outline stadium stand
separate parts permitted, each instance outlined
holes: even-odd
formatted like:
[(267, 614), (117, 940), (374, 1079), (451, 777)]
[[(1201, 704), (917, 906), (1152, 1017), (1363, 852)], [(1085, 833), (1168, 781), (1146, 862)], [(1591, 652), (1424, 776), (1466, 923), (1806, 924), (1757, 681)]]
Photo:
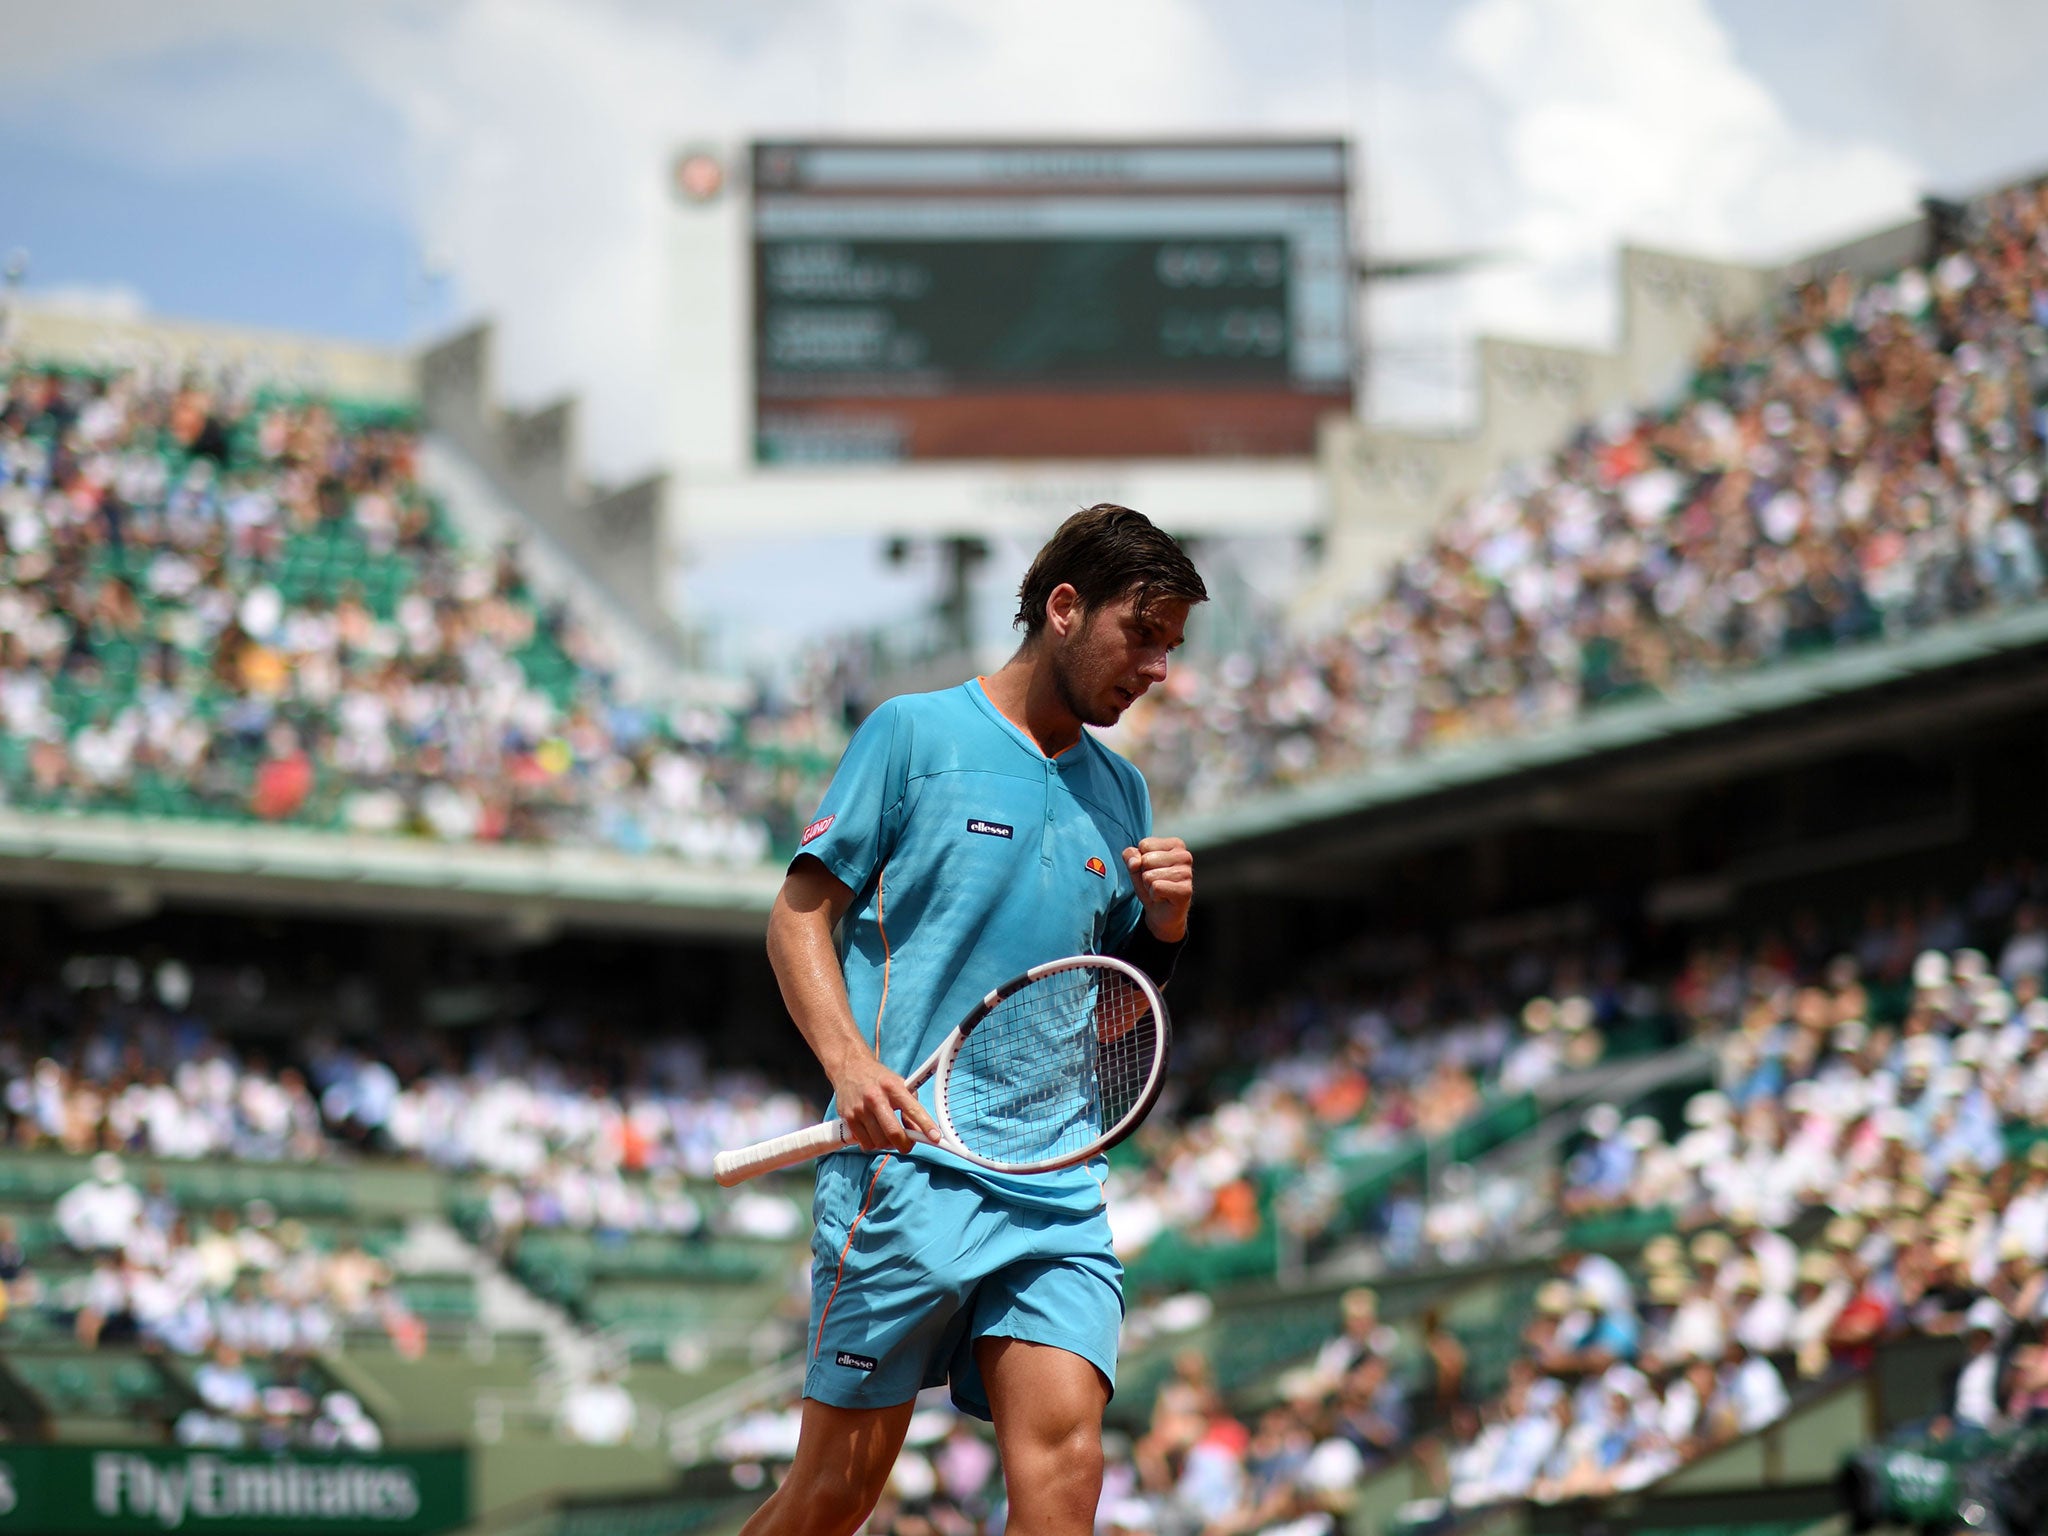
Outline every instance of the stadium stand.
[[(1712, 1047), (1714, 1087), (1565, 1112), (1578, 1125), (1543, 1212), (1567, 1222), (1547, 1235), (1563, 1254), (1545, 1259), (1542, 1240), (1458, 1266), (1425, 1240), (1402, 1267), (1372, 1243), (1384, 1278), (1373, 1287), (1197, 1288), (1132, 1313), (1115, 1416), (1132, 1434), (1111, 1468), (1105, 1518), (1129, 1531), (1264, 1531), (1289, 1520), (1349, 1514), (1353, 1529), (1428, 1528), (1517, 1501), (1568, 1504), (1648, 1487), (1798, 1416), (1832, 1448), (1803, 1458), (1825, 1476), (1867, 1429), (1862, 1387), (1893, 1353), (1968, 1339), (1973, 1359), (2017, 1339), (2000, 1369), (1939, 1404), (1930, 1390), (1948, 1353), (1906, 1365), (1919, 1391), (1891, 1390), (1894, 1413), (1961, 1421), (1989, 1412), (1998, 1431), (2024, 1415), (2041, 1389), (2039, 1327), (2048, 1314), (2042, 1262), (2048, 1255), (2048, 1142), (2039, 1141), (2048, 1045), (2037, 871), (2002, 867), (1950, 901), (1876, 900), (1865, 921), (1832, 934), (1814, 924), (1697, 944), (1668, 988), (1673, 1018)], [(990, 1494), (989, 1468), (951, 1448), (965, 1431), (938, 1403), (921, 1410), (923, 1439), (880, 1530), (977, 1519)], [(738, 1421), (717, 1448), (740, 1464), (786, 1458), (795, 1426), (787, 1410)], [(1526, 1157), (1534, 1130), (1503, 1148)]]
[[(1568, 1498), (1640, 1480), (1799, 1408), (1899, 1328), (1938, 1333), (1968, 1311), (1926, 1259), (1962, 1230), (2000, 1251), (2048, 1172), (1998, 1176), (2038, 1122), (2042, 944), (2038, 872), (2012, 865), (1947, 903), (1904, 890), (1873, 900), (1862, 925), (1832, 940), (1810, 923), (1697, 945), (1655, 998), (1625, 960), (1589, 945), (1521, 958), (1497, 993), (1454, 975), (1379, 1002), (1333, 991), (1275, 1006), (1261, 1030), (1223, 1029), (1253, 1073), (1146, 1148), (1160, 1168), (1232, 1151), (1231, 1119), (1295, 1094), (1295, 1133), (1454, 1134), (1487, 1112), (1482, 1084), (1507, 1079), (1526, 1094), (1591, 1074), (1640, 1013), (1659, 1021), (1651, 1046), (1698, 1038), (1713, 1044), (1720, 1086), (1671, 1106), (1561, 1111), (1583, 1125), (1559, 1174), (1576, 1260), (1553, 1266), (1482, 1246), (1461, 1272), (1442, 1265), (1470, 1224), (1439, 1180), (1407, 1256), (1423, 1283), (1403, 1292), (1399, 1249), (1377, 1241), (1384, 1311), (1360, 1295), (1252, 1318), (1224, 1298), (1209, 1353), (1144, 1386), (1147, 1328), (1169, 1362), (1181, 1340), (1170, 1297), (1138, 1313), (1125, 1397), (1154, 1405), (1133, 1440), (1118, 1507), (1131, 1522), (1300, 1516), (1382, 1486), (1380, 1467), (1461, 1507), (1516, 1495)], [(152, 1086), (222, 1130), (132, 1184), (80, 1155), (108, 1143), (155, 1153), (149, 1118), (118, 1108), (152, 1072), (150, 1010), (111, 1012), (126, 973), (106, 962), (63, 967), (98, 1021), (32, 1037), (68, 1059), (9, 1057), (10, 1139), (39, 1151), (0, 1160), (15, 1231), (0, 1246), (9, 1274), (8, 1389), (23, 1418), (104, 1439), (115, 1417), (208, 1444), (231, 1433), (306, 1443), (469, 1421), (480, 1401), (536, 1409), (537, 1357), (508, 1344), (498, 1365), (454, 1370), (433, 1342), (435, 1309), (377, 1260), (398, 1243), (397, 1225), (358, 1209), (356, 1178), (289, 1160), (309, 1150), (441, 1162), (462, 1177), (435, 1197), (536, 1290), (559, 1292), (587, 1327), (621, 1323), (644, 1304), (647, 1344), (667, 1344), (687, 1319), (713, 1335), (760, 1318), (764, 1274), (792, 1272), (794, 1254), (645, 1235), (694, 1231), (708, 1201), (686, 1183), (692, 1116), (757, 1112), (710, 1095), (678, 1096), (662, 1120), (599, 1091), (517, 1036), (480, 1032), (460, 1073), (378, 1074), (360, 1052), (339, 1071), (317, 1041), (291, 1066), (252, 1068), (228, 1042), (187, 1033), (196, 1072)], [(229, 1285), (177, 1340), (133, 1306), (141, 1264), (91, 1266), (95, 1221), (119, 1228), (152, 1209), (209, 1212), (201, 1236), (163, 1231), (166, 1271), (215, 1250), (255, 1256), (261, 1282)], [(993, 1485), (971, 1433), (939, 1414), (899, 1484), (905, 1508), (973, 1513)], [(1858, 1157), (1874, 1146), (1866, 1229), (1805, 1231), (1815, 1191), (1839, 1185), (1816, 1151)], [(636, 1413), (737, 1379), (663, 1370), (658, 1346), (622, 1383)], [(773, 1461), (781, 1419), (736, 1416), (721, 1443), (727, 1454)], [(542, 1433), (617, 1434), (606, 1419), (564, 1384)], [(1871, 1328), (1821, 1320), (1831, 1285), (1846, 1287), (1840, 1315), (1867, 1289), (1898, 1297)], [(2005, 1260), (1988, 1288), (2012, 1318), (2035, 1314), (2012, 1282), (2040, 1265)], [(385, 1121), (364, 1138), (365, 1083), (389, 1074)], [(337, 1307), (337, 1260), (382, 1303)], [(1851, 1285), (1874, 1234), (1893, 1244), (1870, 1286)], [(649, 1105), (686, 1079), (681, 1070), (635, 1074)], [(277, 1133), (311, 1102), (321, 1115), (316, 1143)], [(328, 1314), (289, 1307), (294, 1282), (324, 1291)], [(1709, 1432), (1673, 1437), (1690, 1392)], [(223, 1164), (204, 1156), (225, 1147), (276, 1162)], [(723, 1289), (753, 1312), (745, 1320), (708, 1301)], [(511, 1180), (539, 1166), (561, 1169), (567, 1182)], [(1519, 1160), (1541, 1128), (1526, 1128), (1502, 1149)], [(1194, 1185), (1216, 1225), (1221, 1187)], [(618, 1448), (657, 1470), (659, 1448)], [(1632, 1387), (1624, 1435), (1616, 1381)], [(1919, 1185), (1950, 1192), (1912, 1208)], [(1980, 1234), (1983, 1212), (2017, 1209)], [(1664, 1234), (1695, 1228), (1683, 1251)]]
[(461, 841), (581, 842), (727, 864), (756, 863), (790, 826), (835, 741), (828, 725), (763, 704), (736, 717), (702, 705), (666, 707), (625, 697), (590, 634), (562, 607), (533, 599), (514, 552), (465, 552), (416, 473), (417, 431), (406, 407), (284, 394), (253, 378), (137, 367), (94, 374), (9, 362), (0, 380), (0, 492), (9, 575), (0, 602), (0, 709), (6, 725), (0, 783), (16, 806), (269, 821)]
[(1867, 283), (1841, 273), (1817, 277), (1752, 325), (1727, 331), (1706, 348), (1679, 400), (1588, 424), (1547, 461), (1518, 468), (1448, 516), (1426, 547), (1397, 564), (1380, 596), (1354, 605), (1327, 635), (1302, 644), (1280, 639), (1178, 671), (1131, 719), (1136, 754), (1161, 800), (1204, 811), (1253, 791), (1359, 770), (1452, 743), (1543, 730), (1621, 698), (1680, 691), (1705, 676), (1888, 638), (2038, 599), (2043, 583), (2039, 406), (2048, 385), (2043, 369), (2046, 190), (2028, 185), (1982, 200), (1952, 245), (1928, 266)]

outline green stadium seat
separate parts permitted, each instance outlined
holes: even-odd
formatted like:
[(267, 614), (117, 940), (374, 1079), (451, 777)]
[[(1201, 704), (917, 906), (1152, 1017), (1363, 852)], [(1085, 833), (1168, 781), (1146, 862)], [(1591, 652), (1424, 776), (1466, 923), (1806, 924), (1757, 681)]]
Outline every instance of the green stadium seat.
[(1665, 1206), (1643, 1210), (1629, 1209), (1581, 1219), (1570, 1224), (1565, 1239), (1568, 1246), (1590, 1249), (1637, 1249), (1652, 1238), (1676, 1229), (1675, 1213)]
[(61, 1251), (63, 1246), (62, 1236), (47, 1205), (22, 1208), (0, 1207), (0, 1215), (13, 1223), (17, 1237), (31, 1263), (38, 1263)]
[(176, 1389), (152, 1361), (135, 1352), (110, 1350), (90, 1353), (52, 1343), (32, 1352), (11, 1347), (0, 1363), (52, 1419), (85, 1418), (108, 1420), (166, 1419), (185, 1394)]
[(33, 1159), (28, 1165), (28, 1189), (34, 1198), (53, 1202), (88, 1175), (88, 1166), (84, 1160), (49, 1158)]
[(475, 1318), (478, 1311), (474, 1278), (466, 1275), (416, 1275), (399, 1278), (396, 1287), (408, 1306), (430, 1325), (435, 1322), (468, 1322)]

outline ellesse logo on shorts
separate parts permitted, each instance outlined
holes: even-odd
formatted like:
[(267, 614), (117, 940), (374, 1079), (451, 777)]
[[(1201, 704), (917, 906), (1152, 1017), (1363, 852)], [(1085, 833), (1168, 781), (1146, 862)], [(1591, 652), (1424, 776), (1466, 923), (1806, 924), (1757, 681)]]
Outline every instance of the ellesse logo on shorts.
[(835, 1365), (871, 1372), (877, 1368), (878, 1362), (872, 1358), (853, 1354), (846, 1351), (839, 1351), (835, 1357)]
[(1014, 829), (1010, 825), (989, 821), (978, 818), (970, 818), (966, 824), (966, 830), (971, 833), (1009, 839), (1014, 837)]

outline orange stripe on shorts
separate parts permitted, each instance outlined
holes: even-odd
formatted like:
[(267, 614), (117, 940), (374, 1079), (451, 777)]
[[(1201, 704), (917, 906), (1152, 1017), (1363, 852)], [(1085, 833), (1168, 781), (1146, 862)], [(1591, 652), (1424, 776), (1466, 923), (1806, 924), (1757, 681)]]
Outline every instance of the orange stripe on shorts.
[(845, 1262), (858, 1226), (871, 1205), (883, 1169), (894, 1154), (885, 1154), (875, 1170), (867, 1196), (860, 1211), (850, 1225), (847, 1237), (842, 1249), (833, 1285), (819, 1319), (817, 1341), (814, 1345), (814, 1359), (821, 1344), (829, 1313), (843, 1278)]

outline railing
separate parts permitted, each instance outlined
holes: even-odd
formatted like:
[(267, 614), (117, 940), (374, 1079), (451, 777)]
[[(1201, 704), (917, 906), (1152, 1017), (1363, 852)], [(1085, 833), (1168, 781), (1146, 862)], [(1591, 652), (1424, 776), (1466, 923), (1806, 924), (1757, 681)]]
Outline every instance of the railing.
[(721, 1390), (670, 1412), (666, 1426), (670, 1456), (680, 1464), (688, 1465), (708, 1455), (717, 1429), (738, 1415), (788, 1398), (801, 1387), (808, 1362), (800, 1355), (768, 1367)]
[(795, 1323), (767, 1319), (738, 1336), (701, 1330), (682, 1330), (656, 1322), (628, 1320), (613, 1321), (597, 1329), (593, 1336), (605, 1358), (623, 1364), (639, 1355), (639, 1346), (651, 1340), (661, 1342), (663, 1356), (677, 1369), (688, 1373), (714, 1363), (744, 1362), (755, 1367), (764, 1367), (784, 1357), (802, 1342), (802, 1332)]
[[(625, 1444), (641, 1450), (663, 1452), (677, 1465), (688, 1465), (708, 1456), (717, 1431), (739, 1415), (785, 1399), (801, 1386), (806, 1362), (799, 1357), (778, 1361), (680, 1407), (666, 1408), (643, 1397), (633, 1397), (633, 1425)], [(480, 1445), (500, 1444), (513, 1429), (554, 1433), (559, 1430), (568, 1389), (552, 1382), (516, 1392), (483, 1391), (474, 1399), (473, 1434)]]

